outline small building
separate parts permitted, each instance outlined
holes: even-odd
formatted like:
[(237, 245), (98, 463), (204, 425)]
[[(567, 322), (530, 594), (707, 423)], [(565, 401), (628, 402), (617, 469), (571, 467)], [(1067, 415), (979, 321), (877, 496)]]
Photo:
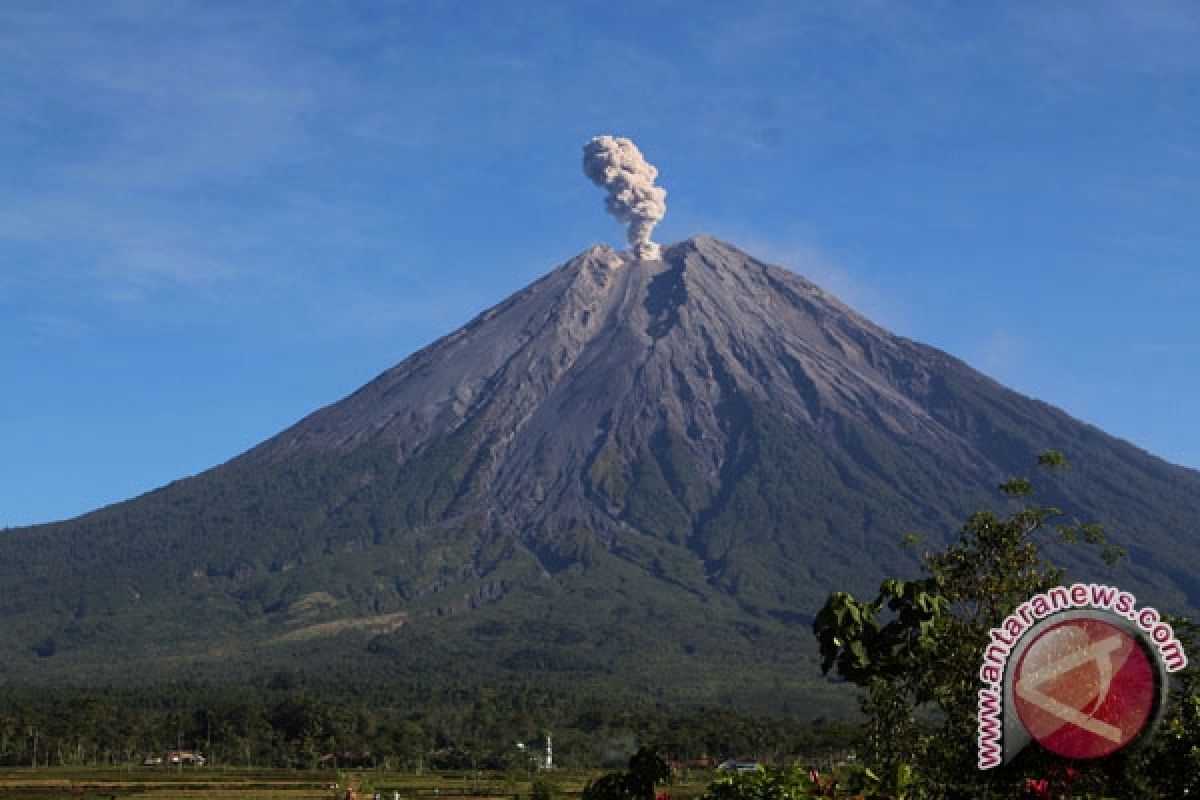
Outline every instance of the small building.
[(207, 758), (198, 752), (187, 750), (172, 750), (163, 755), (162, 763), (172, 766), (205, 766)]

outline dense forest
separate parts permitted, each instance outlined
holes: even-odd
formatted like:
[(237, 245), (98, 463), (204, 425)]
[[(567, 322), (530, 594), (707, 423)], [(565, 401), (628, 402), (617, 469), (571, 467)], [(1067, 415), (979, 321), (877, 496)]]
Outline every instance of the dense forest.
[(527, 769), (549, 730), (553, 732), (555, 763), (575, 767), (619, 767), (639, 745), (650, 744), (666, 757), (678, 760), (735, 757), (770, 761), (855, 747), (859, 734), (855, 724), (781, 716), (745, 716), (727, 709), (677, 709), (646, 702), (613, 703), (600, 698), (517, 685), (490, 688), (430, 689), (418, 683), (324, 685), (282, 672), (259, 682), (239, 685), (185, 684), (111, 689), (0, 687), (0, 766), (140, 764), (147, 758), (178, 749), (203, 752), (209, 765), (268, 766), (301, 768), (375, 766), (397, 769)]

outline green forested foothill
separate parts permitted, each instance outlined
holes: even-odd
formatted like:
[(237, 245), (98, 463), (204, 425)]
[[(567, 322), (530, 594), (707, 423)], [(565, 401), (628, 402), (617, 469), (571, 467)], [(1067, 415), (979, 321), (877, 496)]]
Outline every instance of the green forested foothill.
[[(797, 425), (760, 401), (743, 396), (727, 403), (729, 446), (717, 483), (705, 482), (683, 436), (665, 428), (630, 453), (602, 447), (582, 477), (600, 504), (624, 526), (617, 535), (600, 535), (584, 514), (556, 527), (496, 528), (497, 510), (475, 505), (486, 434), (468, 425), (401, 461), (390, 448), (368, 444), (349, 451), (312, 451), (268, 461), (251, 456), (73, 521), (0, 533), (0, 682), (122, 685), (175, 680), (249, 680), (302, 661), (310, 671), (351, 680), (375, 680), (398, 674), (453, 680), (528, 681), (532, 673), (558, 689), (585, 682), (611, 692), (673, 702), (729, 704), (764, 712), (850, 706), (821, 682), (809, 624), (830, 589), (867, 592), (881, 575), (917, 569), (917, 559), (898, 544), (905, 532), (919, 532), (932, 544), (949, 541), (962, 516), (989, 499), (990, 483), (968, 478), (934, 451), (906, 447), (887, 432), (846, 418), (831, 418), (828, 429)], [(1130, 556), (1115, 572), (1092, 555), (1051, 546), (1047, 551), (1077, 575), (1103, 578), (1165, 608), (1194, 611), (1195, 551), (1185, 534), (1196, 529), (1194, 476), (1128, 448), (1112, 450), (1098, 431), (1066, 424), (1053, 409), (1023, 399), (1019, 415), (991, 398), (987, 387), (948, 370), (937, 381), (933, 413), (965, 425), (1021, 466), (1038, 450), (1030, 430), (1053, 429), (1080, 454), (1078, 469), (1046, 481), (1047, 500), (1101, 521)]]

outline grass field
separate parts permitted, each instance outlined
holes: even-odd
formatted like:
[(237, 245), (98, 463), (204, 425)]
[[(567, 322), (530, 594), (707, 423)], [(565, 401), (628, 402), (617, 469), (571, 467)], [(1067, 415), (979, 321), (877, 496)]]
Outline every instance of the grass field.
[[(396, 792), (402, 800), (445, 800), (464, 797), (473, 800), (510, 800), (530, 797), (531, 775), (481, 772), (412, 774), (369, 769), (310, 771), (224, 768), (220, 767), (175, 769), (126, 767), (105, 769), (64, 767), (44, 768), (0, 768), (0, 797), (4, 800), (108, 800), (113, 797), (141, 800), (245, 800), (256, 797), (265, 800), (330, 800), (343, 797), (347, 788), (354, 788), (359, 798), (371, 798), (376, 790), (384, 800), (391, 800)], [(602, 773), (561, 770), (541, 775), (555, 784), (554, 797), (579, 798), (584, 783)], [(675, 800), (688, 800), (702, 793), (710, 777), (706, 773), (671, 787)]]

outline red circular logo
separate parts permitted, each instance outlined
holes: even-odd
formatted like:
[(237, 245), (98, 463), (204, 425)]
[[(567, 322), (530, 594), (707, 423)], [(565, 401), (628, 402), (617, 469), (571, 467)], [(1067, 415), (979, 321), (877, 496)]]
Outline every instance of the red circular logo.
[(1144, 649), (1134, 637), (1114, 625), (1095, 619), (1071, 619), (1050, 627), (1039, 634), (1024, 652), (1014, 672), (1013, 695), (1018, 718), (1032, 737), (1048, 750), (1065, 757), (1081, 759), (1104, 757), (1129, 744), (1143, 729), (1151, 718), (1157, 692), (1155, 674)]

